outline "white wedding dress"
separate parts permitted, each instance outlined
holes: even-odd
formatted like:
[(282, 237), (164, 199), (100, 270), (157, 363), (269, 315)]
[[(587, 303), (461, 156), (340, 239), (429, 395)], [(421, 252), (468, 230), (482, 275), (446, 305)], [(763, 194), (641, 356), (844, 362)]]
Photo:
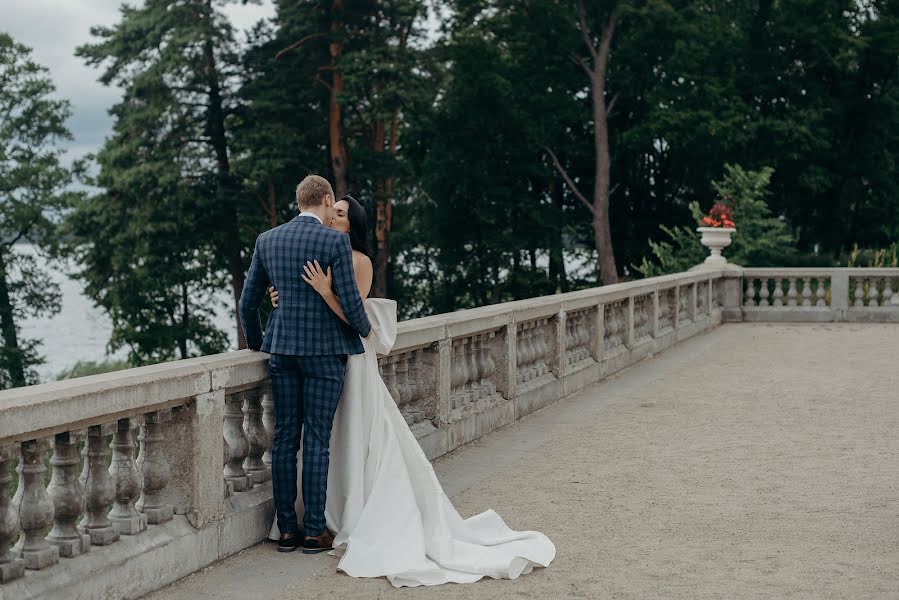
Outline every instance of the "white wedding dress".
[[(393, 300), (367, 299), (364, 306), (374, 333), (364, 342), (365, 354), (349, 356), (343, 391), (335, 416), (331, 437), (326, 509), (327, 527), (336, 534), (333, 555), (341, 557), (337, 568), (354, 577), (386, 577), (395, 587), (474, 582), (484, 577), (514, 579), (538, 566), (547, 567), (555, 556), (555, 546), (543, 533), (511, 530), (493, 509), (463, 520), (444, 492), (430, 464), (380, 377), (376, 355), (388, 353), (395, 342), (397, 329), (396, 304)], [(298, 492), (297, 513), (302, 519), (302, 494)], [(279, 533), (275, 521), (269, 538), (277, 540)]]

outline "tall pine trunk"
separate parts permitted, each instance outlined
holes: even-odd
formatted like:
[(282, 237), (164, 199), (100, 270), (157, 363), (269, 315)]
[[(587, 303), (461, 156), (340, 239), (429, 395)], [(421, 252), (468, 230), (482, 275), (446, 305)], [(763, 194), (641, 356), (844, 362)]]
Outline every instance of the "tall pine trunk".
[(239, 301), (245, 281), (238, 216), (236, 203), (237, 199), (231, 175), (225, 124), (225, 114), (212, 40), (208, 37), (204, 43), (209, 101), (207, 109), (207, 121), (210, 143), (214, 151), (216, 162), (217, 190), (216, 199), (223, 213), (224, 233), (224, 250), (231, 282), (238, 346), (239, 350), (246, 348), (239, 312)]
[(549, 277), (554, 286), (556, 291), (568, 292), (567, 277), (564, 262), (564, 252), (562, 230), (564, 222), (563, 214), (563, 187), (556, 181), (552, 181), (549, 186), (549, 193), (555, 209), (554, 214), (556, 221), (553, 233), (551, 235), (549, 253)]
[(329, 110), (329, 148), (331, 165), (336, 189), (336, 200), (348, 193), (347, 177), (348, 161), (347, 151), (342, 128), (342, 109), (339, 96), (343, 92), (344, 80), (338, 65), (343, 49), (343, 43), (334, 38), (343, 34), (341, 16), (344, 4), (343, 0), (334, 0), (332, 6), (331, 41), (329, 45), (329, 51), (331, 59), (332, 82), (330, 87)]
[(608, 110), (605, 98), (606, 75), (610, 48), (616, 22), (616, 17), (614, 12), (602, 28), (599, 48), (594, 57), (594, 68), (590, 78), (593, 109), (594, 129), (595, 161), (593, 228), (601, 278), (604, 285), (618, 283), (617, 267), (614, 255), (609, 217), (610, 183), (610, 169), (611, 161), (609, 147), (608, 122)]
[[(392, 225), (392, 213), (394, 181), (392, 177), (386, 177), (376, 181), (375, 198), (375, 230), (376, 252), (374, 264), (374, 278), (372, 290), (372, 295), (376, 297), (387, 297), (390, 272), (390, 236)], [(395, 158), (398, 138), (398, 109), (394, 109), (388, 131), (385, 121), (378, 121), (375, 125), (372, 148), (376, 152), (386, 152)]]
[(14, 313), (9, 291), (5, 259), (2, 251), (0, 251), (0, 331), (7, 354), (6, 360), (12, 387), (20, 387), (26, 385), (24, 367), (19, 347), (14, 318)]

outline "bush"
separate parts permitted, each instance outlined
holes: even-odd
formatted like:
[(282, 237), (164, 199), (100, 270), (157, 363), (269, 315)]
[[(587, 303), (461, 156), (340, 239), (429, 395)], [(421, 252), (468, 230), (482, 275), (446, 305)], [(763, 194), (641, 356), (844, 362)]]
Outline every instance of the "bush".
[(63, 380), (117, 371), (132, 367), (126, 360), (108, 360), (106, 361), (79, 361), (69, 368), (63, 371), (57, 376), (57, 380)]
[[(725, 165), (725, 175), (721, 180), (712, 184), (718, 195), (715, 202), (730, 206), (733, 210), (737, 230), (733, 237), (733, 243), (725, 251), (728, 260), (738, 265), (756, 267), (781, 266), (795, 262), (796, 255), (794, 239), (785, 221), (772, 215), (765, 199), (773, 170), (767, 166), (757, 171), (747, 171), (738, 165)], [(649, 241), (651, 257), (645, 257), (640, 265), (634, 268), (645, 277), (685, 271), (704, 260), (709, 252), (701, 245), (699, 235), (692, 227), (668, 227), (663, 224), (660, 228), (667, 239), (659, 242)], [(689, 206), (696, 225), (700, 226), (705, 213), (695, 200)]]
[(845, 262), (847, 267), (880, 268), (894, 268), (899, 267), (899, 241), (887, 248), (879, 249), (859, 249), (857, 244), (853, 246), (852, 250)]

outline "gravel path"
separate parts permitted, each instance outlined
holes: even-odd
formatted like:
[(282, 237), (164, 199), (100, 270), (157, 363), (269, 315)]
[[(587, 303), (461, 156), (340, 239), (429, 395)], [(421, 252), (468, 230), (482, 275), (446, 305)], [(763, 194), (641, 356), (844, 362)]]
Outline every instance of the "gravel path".
[(494, 507), (513, 529), (540, 529), (557, 544), (558, 556), (551, 566), (514, 581), (483, 581), (472, 585), (394, 590), (384, 579), (358, 580), (335, 572), (336, 558), (277, 554), (271, 545), (258, 546), (151, 596), (154, 600), (246, 597), (311, 598), (666, 598), (899, 598), (899, 415), (897, 366), (899, 325), (727, 325), (689, 341), (614, 378), (557, 403), (436, 462), (435, 467), (463, 517)]

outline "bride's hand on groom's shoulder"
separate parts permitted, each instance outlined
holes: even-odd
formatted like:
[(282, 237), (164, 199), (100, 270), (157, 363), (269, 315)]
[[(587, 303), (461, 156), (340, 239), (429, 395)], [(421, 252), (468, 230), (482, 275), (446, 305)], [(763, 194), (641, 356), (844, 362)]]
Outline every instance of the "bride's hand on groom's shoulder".
[(302, 276), (303, 281), (310, 285), (322, 296), (332, 292), (332, 286), (333, 280), (330, 266), (325, 272), (321, 267), (317, 260), (312, 262), (308, 262), (303, 266), (304, 273)]

